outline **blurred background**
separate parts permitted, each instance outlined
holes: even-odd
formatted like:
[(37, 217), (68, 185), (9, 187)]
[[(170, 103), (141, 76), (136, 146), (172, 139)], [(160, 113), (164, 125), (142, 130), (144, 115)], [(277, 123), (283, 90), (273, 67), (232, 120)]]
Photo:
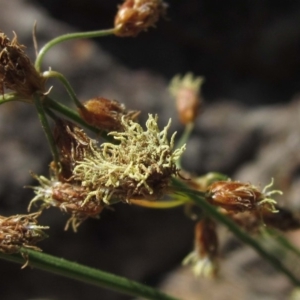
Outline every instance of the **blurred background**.
[[(221, 97), (230, 97), (249, 104), (266, 102), (270, 103), (279, 102), (286, 98), (290, 98), (298, 91), (300, 77), (299, 73), (300, 59), (298, 54), (300, 49), (300, 2), (295, 0), (287, 1), (239, 1), (235, 0), (227, 1), (189, 0), (185, 1), (169, 1), (169, 7), (167, 17), (158, 24), (157, 30), (151, 30), (135, 39), (121, 39), (109, 38), (96, 41), (107, 51), (130, 69), (136, 70), (144, 68), (157, 72), (167, 78), (189, 70), (198, 74), (204, 74), (207, 80), (204, 89), (205, 96), (211, 100)], [(69, 24), (80, 30), (95, 30), (99, 28), (111, 28), (117, 5), (121, 2), (117, 0), (62, 1), (35, 1), (44, 7), (51, 16)]]
[[(51, 68), (63, 73), (70, 81), (82, 101), (99, 95), (125, 103), (127, 108), (141, 110), (142, 124), (149, 113), (158, 113), (161, 127), (172, 117), (172, 129), (181, 133), (183, 129), (176, 114), (174, 103), (167, 90), (168, 82), (174, 75), (189, 72), (206, 77), (203, 92), (204, 105), (184, 158), (183, 167), (198, 175), (213, 171), (223, 172), (234, 178), (264, 187), (274, 176), (276, 187), (285, 191), (280, 203), (296, 211), (299, 210), (300, 174), (299, 136), (300, 102), (299, 92), (300, 74), (300, 1), (261, 1), (219, 1), (187, 0), (183, 1), (169, 1), (168, 15), (153, 28), (135, 38), (106, 37), (99, 39), (67, 42), (52, 49), (45, 57), (44, 70)], [(134, 279), (153, 286), (157, 286), (185, 300), (214, 299), (286, 299), (293, 289), (290, 283), (257, 256), (254, 252), (233, 239), (226, 230), (220, 229), (221, 245), (221, 279), (214, 281), (195, 279), (189, 269), (181, 267), (181, 261), (193, 248), (193, 222), (186, 217), (181, 209), (165, 211), (148, 210), (120, 204), (112, 211), (107, 209), (98, 220), (88, 220), (82, 224), (77, 233), (63, 231), (67, 217), (54, 209), (46, 210), (41, 219), (41, 223), (50, 226), (49, 238), (40, 244), (45, 252)], [(47, 176), (51, 156), (44, 136), (33, 108), (26, 104), (12, 103), (1, 106), (0, 115), (1, 162), (0, 175), (0, 196), (2, 215), (24, 213), (34, 192), (22, 186), (35, 184), (28, 171)], [(28, 0), (0, 1), (0, 27), (11, 39), (15, 30), (21, 43), (27, 46), (28, 53), (33, 60), (32, 26), (37, 20), (37, 38), (40, 48), (49, 40), (63, 33), (111, 28), (119, 0), (88, 0), (84, 1), (56, 0), (38, 1)], [(0, 261), (3, 278), (0, 293), (1, 299), (102, 299), (123, 300), (132, 298), (27, 268), (20, 271), (20, 266)], [(53, 85), (52, 96), (70, 105), (67, 95), (58, 82), (50, 81), (49, 86)], [(288, 236), (295, 244), (300, 243), (297, 232)]]

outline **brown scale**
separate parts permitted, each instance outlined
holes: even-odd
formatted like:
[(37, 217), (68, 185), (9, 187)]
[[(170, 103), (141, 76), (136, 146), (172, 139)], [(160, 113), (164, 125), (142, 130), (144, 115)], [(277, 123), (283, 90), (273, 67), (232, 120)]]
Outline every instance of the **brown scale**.
[(65, 120), (57, 119), (55, 124), (54, 135), (55, 142), (59, 150), (61, 167), (61, 172), (59, 175), (59, 180), (63, 182), (72, 180), (73, 169), (78, 161), (82, 161), (84, 159), (85, 155), (91, 153), (91, 145), (92, 141), (84, 132), (84, 131), (71, 122)]

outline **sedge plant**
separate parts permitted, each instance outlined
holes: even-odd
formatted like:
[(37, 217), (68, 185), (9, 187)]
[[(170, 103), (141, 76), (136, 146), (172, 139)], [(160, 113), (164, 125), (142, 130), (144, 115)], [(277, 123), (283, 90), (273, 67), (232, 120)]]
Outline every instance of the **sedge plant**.
[[(64, 75), (55, 70), (43, 70), (43, 59), (48, 52), (58, 44), (72, 39), (95, 38), (111, 35), (119, 37), (134, 37), (151, 27), (166, 13), (167, 4), (160, 0), (127, 0), (118, 8), (113, 29), (66, 34), (49, 41), (38, 53), (34, 64), (26, 55), (24, 46), (19, 43), (15, 32), (11, 41), (4, 32), (0, 32), (0, 104), (19, 100), (34, 107), (47, 139), (54, 160), (50, 164), (48, 177), (32, 173), (38, 184), (32, 188), (34, 195), (28, 206), (28, 215), (0, 216), (0, 258), (22, 264), (23, 268), (29, 266), (123, 293), (150, 299), (176, 299), (140, 283), (43, 253), (36, 243), (47, 237), (47, 225), (39, 225), (38, 218), (45, 209), (52, 207), (70, 215), (64, 229), (80, 230), (80, 224), (89, 218), (96, 218), (106, 209), (119, 203), (124, 203), (155, 209), (170, 209), (181, 206), (188, 217), (195, 222), (194, 250), (183, 260), (183, 264), (191, 267), (196, 276), (216, 277), (220, 268), (217, 229), (218, 224), (224, 225), (238, 238), (253, 249), (280, 272), (287, 276), (295, 286), (300, 286), (300, 279), (269, 249), (264, 247), (257, 237), (264, 230), (283, 248), (300, 256), (298, 250), (288, 242), (280, 232), (300, 228), (300, 223), (291, 212), (279, 206), (273, 196), (280, 195), (281, 191), (272, 189), (273, 181), (262, 190), (251, 184), (232, 180), (220, 173), (210, 173), (195, 177), (181, 167), (181, 159), (202, 105), (201, 89), (204, 79), (189, 73), (183, 76), (175, 76), (170, 85), (170, 93), (174, 97), (179, 119), (185, 129), (181, 137), (177, 138), (175, 133), (170, 133), (171, 119), (163, 128), (159, 128), (157, 120), (159, 116), (149, 113), (146, 124), (140, 124), (138, 120), (139, 111), (127, 109), (124, 104), (97, 95), (86, 102), (79, 101), (71, 84)], [(46, 83), (49, 78), (55, 78), (65, 87), (76, 108), (68, 107), (51, 96), (54, 85), (50, 90)], [(103, 144), (87, 135), (86, 129), (93, 131), (106, 140)]]

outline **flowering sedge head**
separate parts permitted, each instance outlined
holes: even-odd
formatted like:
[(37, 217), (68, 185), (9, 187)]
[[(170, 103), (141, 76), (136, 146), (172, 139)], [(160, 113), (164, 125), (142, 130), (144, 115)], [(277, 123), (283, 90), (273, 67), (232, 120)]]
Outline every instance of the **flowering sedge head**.
[(16, 215), (8, 217), (0, 216), (0, 252), (8, 254), (16, 253), (20, 251), (21, 247), (37, 250), (40, 250), (35, 244), (48, 236), (42, 231), (49, 228), (45, 226), (41, 226), (37, 224), (37, 219), (40, 214), (39, 212), (27, 215)]
[(40, 176), (34, 176), (41, 185), (33, 188), (36, 195), (31, 202), (30, 207), (37, 201), (43, 201), (44, 207), (55, 206), (72, 215), (71, 220), (74, 230), (85, 218), (97, 216), (106, 205), (122, 201), (130, 202), (132, 198), (156, 199), (163, 195), (168, 188), (172, 175), (177, 175), (176, 161), (185, 149), (185, 145), (173, 151), (175, 134), (168, 141), (167, 132), (170, 126), (170, 121), (164, 129), (160, 131), (157, 124), (157, 117), (149, 116), (145, 130), (137, 123), (122, 116), (123, 132), (115, 131), (109, 133), (119, 144), (104, 143), (100, 147), (92, 140), (87, 137), (84, 132), (70, 123), (61, 121), (58, 125), (58, 131), (55, 136), (60, 154), (62, 169), (61, 174), (56, 174), (50, 179)]
[[(67, 230), (70, 224), (75, 232), (79, 225), (85, 220), (90, 217), (98, 217), (104, 207), (104, 205), (89, 193), (86, 187), (81, 186), (74, 183), (62, 182), (54, 178), (48, 179), (42, 176), (32, 175), (38, 180), (40, 185), (32, 188), (36, 195), (31, 201), (29, 205), (28, 210), (37, 202), (42, 201), (41, 209), (51, 207), (58, 207), (62, 211), (71, 215), (71, 216), (66, 225), (65, 229)], [(83, 205), (88, 196), (89, 200)]]
[(176, 106), (180, 121), (183, 124), (187, 124), (195, 121), (198, 114), (201, 103), (200, 93), (201, 87), (204, 81), (204, 77), (194, 77), (192, 73), (188, 73), (180, 79), (179, 75), (175, 76), (171, 81), (169, 88), (171, 95), (175, 98), (176, 102)]
[(115, 18), (115, 35), (123, 37), (129, 36), (134, 37), (138, 35), (141, 31), (145, 31), (150, 27), (154, 26), (157, 21), (158, 21), (159, 17), (165, 13), (167, 6), (162, 0), (126, 0), (123, 4), (119, 6), (117, 14)]
[(188, 265), (192, 266), (193, 271), (196, 276), (203, 276), (207, 278), (212, 278), (216, 276), (218, 269), (218, 262), (217, 264), (218, 256), (218, 238), (216, 232), (216, 228), (215, 223), (211, 220), (206, 218), (196, 223), (195, 229), (195, 242), (194, 251), (189, 254), (183, 261), (183, 265)]
[(45, 91), (45, 80), (36, 70), (31, 62), (29, 58), (24, 51), (25, 46), (21, 45), (17, 40), (16, 34), (14, 32), (14, 37), (11, 42), (4, 33), (0, 31), (0, 93), (4, 94), (3, 87), (15, 91), (19, 94), (25, 97), (30, 97), (33, 93), (38, 91), (43, 92)]
[(207, 200), (212, 204), (221, 207), (230, 212), (235, 212), (233, 213), (248, 211), (268, 210), (272, 212), (277, 212), (275, 205), (276, 205), (276, 201), (270, 197), (274, 194), (282, 194), (282, 192), (277, 190), (267, 191), (273, 184), (273, 178), (271, 183), (264, 188), (262, 192), (261, 192), (254, 186), (248, 183), (244, 183), (236, 181), (219, 181), (215, 182), (208, 187), (207, 192)]
[(79, 113), (82, 118), (89, 124), (93, 126), (102, 130), (109, 131), (122, 131), (122, 124), (121, 120), (123, 116), (128, 119), (134, 120), (139, 115), (139, 111), (126, 111), (125, 106), (117, 101), (104, 98), (100, 97), (96, 97), (85, 102), (82, 107), (79, 107)]
[(87, 187), (90, 193), (107, 204), (111, 204), (116, 198), (122, 201), (129, 202), (131, 198), (135, 198), (156, 199), (163, 195), (168, 186), (172, 175), (176, 175), (179, 172), (175, 165), (177, 160), (185, 150), (185, 145), (173, 151), (175, 134), (173, 134), (169, 142), (167, 136), (167, 132), (170, 126), (170, 121), (162, 131), (159, 130), (156, 117), (149, 115), (146, 125), (146, 130), (139, 124), (123, 117), (122, 120), (123, 132), (113, 132), (109, 133), (119, 144), (105, 143), (98, 147), (93, 147), (93, 151), (91, 155), (87, 155), (84, 160), (78, 162), (73, 172), (74, 180), (81, 182), (83, 186)]

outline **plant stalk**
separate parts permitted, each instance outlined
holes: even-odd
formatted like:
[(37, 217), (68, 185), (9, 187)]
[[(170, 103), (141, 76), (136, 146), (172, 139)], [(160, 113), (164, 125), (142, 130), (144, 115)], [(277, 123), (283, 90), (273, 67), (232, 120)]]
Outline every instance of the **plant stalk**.
[(48, 78), (56, 78), (60, 80), (66, 89), (70, 97), (77, 107), (83, 107), (82, 103), (81, 103), (77, 97), (75, 92), (71, 85), (64, 75), (56, 71), (47, 71), (43, 73), (43, 77)]
[(114, 34), (115, 30), (113, 27), (112, 29), (102, 30), (93, 31), (87, 32), (81, 32), (65, 34), (57, 37), (53, 39), (44, 45), (44, 47), (40, 50), (36, 59), (35, 64), (36, 69), (40, 72), (43, 59), (46, 53), (53, 47), (58, 44), (69, 40), (87, 38), (93, 38), (105, 36)]
[[(266, 260), (276, 269), (280, 272), (286, 275), (293, 284), (300, 287), (300, 280), (291, 272), (287, 269), (277, 257), (270, 253), (266, 250), (253, 238), (244, 231), (225, 215), (217, 211), (218, 210), (206, 201), (205, 197), (196, 195), (196, 192), (193, 196), (191, 193), (186, 193), (187, 197), (191, 200), (203, 210), (206, 214), (214, 219), (218, 222), (224, 225), (239, 239), (244, 243), (248, 245), (254, 249), (260, 256)], [(173, 178), (172, 181), (173, 185), (181, 190), (185, 188), (185, 184), (177, 179)]]
[[(27, 249), (22, 249), (21, 252), (25, 257), (28, 257), (30, 266), (65, 277), (97, 286), (133, 296), (141, 297), (145, 299), (162, 300), (177, 300), (175, 298), (165, 294), (155, 289), (131, 280), (89, 267), (60, 258), (55, 257), (44, 253)], [(0, 253), (0, 258), (17, 263), (24, 264), (24, 258), (19, 254), (8, 255), (6, 254)]]

